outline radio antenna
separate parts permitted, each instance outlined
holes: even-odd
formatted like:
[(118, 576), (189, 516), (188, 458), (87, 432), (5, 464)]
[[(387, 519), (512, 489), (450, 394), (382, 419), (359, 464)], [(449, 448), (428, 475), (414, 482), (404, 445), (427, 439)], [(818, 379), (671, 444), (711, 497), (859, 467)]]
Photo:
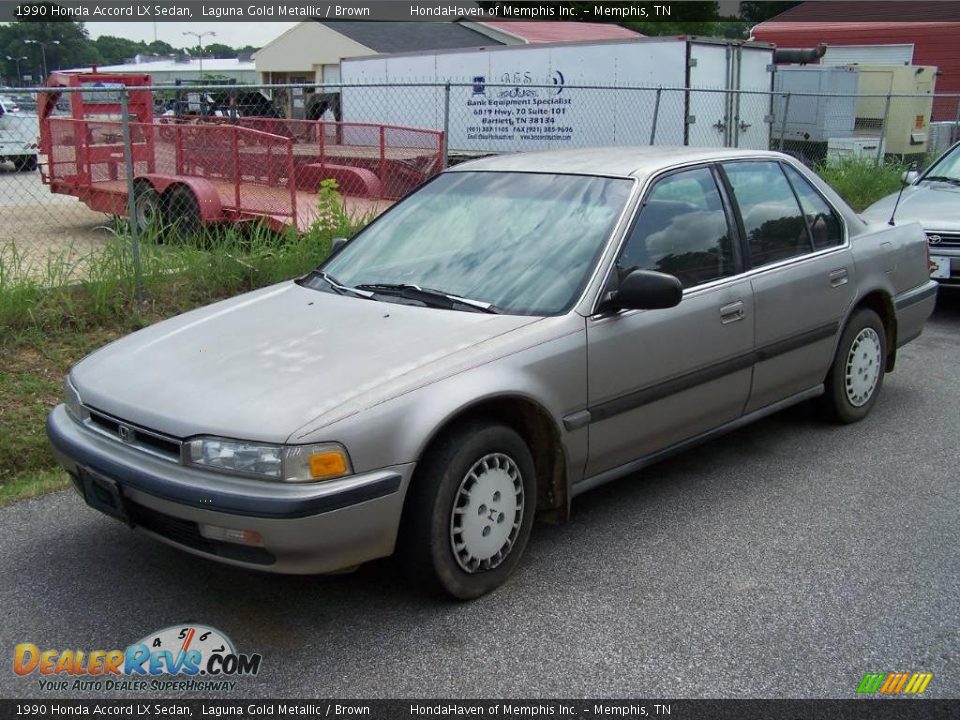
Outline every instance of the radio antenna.
[[(895, 226), (895, 215), (904, 190), (908, 183), (906, 182), (902, 182), (888, 224), (891, 226)], [(917, 170), (918, 168), (918, 164), (916, 160), (914, 160), (907, 171), (908, 174)]]

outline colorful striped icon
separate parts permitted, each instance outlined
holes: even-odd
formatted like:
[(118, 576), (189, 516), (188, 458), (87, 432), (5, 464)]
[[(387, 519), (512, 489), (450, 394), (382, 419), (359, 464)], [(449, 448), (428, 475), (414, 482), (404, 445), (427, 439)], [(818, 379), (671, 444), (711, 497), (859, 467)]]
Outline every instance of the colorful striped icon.
[(860, 683), (856, 692), (860, 694), (911, 694), (915, 695), (923, 693), (933, 678), (933, 673), (918, 673), (896, 672), (894, 673), (866, 673)]

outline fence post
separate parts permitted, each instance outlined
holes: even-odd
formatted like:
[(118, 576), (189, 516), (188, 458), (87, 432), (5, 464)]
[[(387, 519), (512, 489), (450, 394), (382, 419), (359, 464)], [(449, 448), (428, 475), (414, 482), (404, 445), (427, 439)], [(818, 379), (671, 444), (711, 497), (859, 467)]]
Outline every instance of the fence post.
[(385, 126), (381, 125), (379, 127), (379, 143), (380, 147), (379, 170), (379, 176), (382, 188), (387, 189), (386, 166), (386, 149)]
[(891, 100), (891, 95), (889, 92), (886, 97), (880, 135), (875, 162), (875, 166), (879, 165), (883, 157), (885, 140), (886, 129)]
[[(319, 149), (319, 153), (321, 169), (325, 169), (325, 137), (326, 123), (322, 121), (318, 121)], [(334, 133), (335, 139), (340, 132), (340, 122), (335, 120), (334, 125), (335, 132)]]
[(443, 127), (442, 150), (442, 169), (448, 168), (448, 161), (450, 112), (450, 94), (451, 86), (449, 80), (444, 87), (444, 104)]
[(287, 153), (287, 174), (291, 200), (291, 219), (292, 225), (297, 231), (301, 230), (299, 223), (297, 204), (298, 199), (297, 190), (295, 162), (292, 139), (288, 139), (286, 147)]
[(143, 285), (137, 221), (136, 216), (136, 202), (134, 194), (134, 167), (130, 126), (128, 91), (125, 86), (120, 89), (122, 133), (124, 148), (124, 154), (127, 194), (127, 208), (131, 240), (131, 248), (135, 277), (135, 297), (138, 305), (142, 305), (144, 300), (143, 293)]
[(658, 87), (656, 91), (650, 139), (649, 143), (651, 146), (655, 144), (655, 138), (657, 129), (659, 109), (662, 92), (662, 87)]
[(953, 127), (950, 134), (950, 143), (948, 143), (948, 147), (960, 139), (960, 95), (956, 96), (957, 106), (955, 120)]
[[(241, 208), (241, 173), (239, 151), (239, 127), (236, 125), (232, 125), (231, 159), (232, 165), (232, 172), (234, 179), (234, 185), (235, 205), (238, 215)], [(268, 168), (272, 160), (270, 153), (271, 148), (268, 145), (265, 159)]]
[(783, 116), (781, 120), (780, 136), (778, 150), (783, 153), (784, 148), (785, 134), (785, 130), (789, 109), (791, 93), (785, 93), (785, 99), (783, 112)]

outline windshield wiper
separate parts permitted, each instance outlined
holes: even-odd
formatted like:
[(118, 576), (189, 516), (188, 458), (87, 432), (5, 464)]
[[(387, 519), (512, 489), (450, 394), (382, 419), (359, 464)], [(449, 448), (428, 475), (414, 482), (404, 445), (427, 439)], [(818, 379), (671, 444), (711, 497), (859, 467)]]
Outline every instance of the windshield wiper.
[(947, 176), (933, 175), (922, 178), (922, 181), (933, 181), (946, 182), (951, 184), (960, 185), (960, 178), (958, 178)]
[(438, 290), (424, 288), (412, 283), (400, 283), (394, 284), (384, 283), (382, 284), (360, 284), (354, 289), (371, 291), (380, 294), (393, 295), (419, 301), (430, 306), (451, 309), (456, 305), (460, 305), (470, 308), (475, 311), (496, 314), (500, 314), (493, 304), (477, 300), (461, 297)]
[(316, 270), (313, 273), (325, 282), (336, 292), (341, 295), (350, 294), (367, 299), (373, 299), (374, 293), (351, 287), (340, 283), (330, 275), (324, 271)]

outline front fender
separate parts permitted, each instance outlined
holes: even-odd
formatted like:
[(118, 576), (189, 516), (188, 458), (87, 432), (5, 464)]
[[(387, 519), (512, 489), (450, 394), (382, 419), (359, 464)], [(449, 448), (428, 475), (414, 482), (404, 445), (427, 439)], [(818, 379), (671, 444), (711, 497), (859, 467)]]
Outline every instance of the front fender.
[(291, 436), (290, 442), (302, 443), (336, 441), (346, 445), (356, 472), (396, 464), (391, 458), (407, 458), (406, 462), (418, 462), (434, 437), (459, 417), (476, 409), (483, 402), (499, 399), (519, 399), (532, 403), (542, 409), (556, 428), (566, 460), (569, 479), (582, 475), (587, 453), (587, 428), (566, 431), (561, 418), (585, 407), (587, 398), (585, 320), (573, 314), (565, 318), (557, 318), (534, 337), (527, 337), (524, 347), (499, 348), (501, 354), (494, 358), (477, 357), (474, 366), (460, 372), (443, 376), (443, 361), (439, 361), (417, 388), (386, 399), (373, 400), (367, 407), (347, 417), (328, 424), (305, 428)]

